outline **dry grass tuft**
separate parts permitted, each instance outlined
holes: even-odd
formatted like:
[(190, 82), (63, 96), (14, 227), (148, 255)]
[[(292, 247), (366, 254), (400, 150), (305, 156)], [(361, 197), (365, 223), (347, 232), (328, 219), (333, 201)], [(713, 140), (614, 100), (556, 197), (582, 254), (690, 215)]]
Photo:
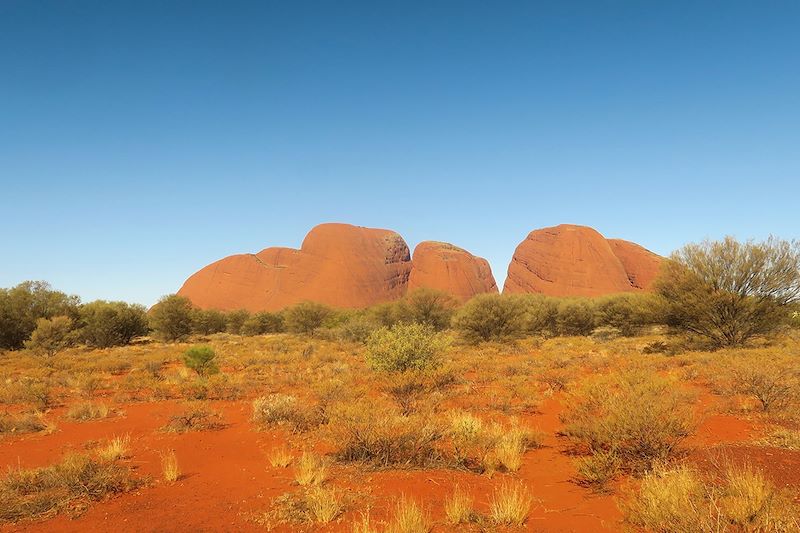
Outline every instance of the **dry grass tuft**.
[(472, 522), (477, 518), (476, 512), (474, 510), (474, 502), (471, 496), (465, 492), (457, 485), (452, 495), (445, 500), (444, 506), (447, 523), (451, 525), (455, 525)]
[(11, 414), (0, 414), (0, 435), (8, 435), (49, 431), (53, 430), (54, 426), (46, 421), (40, 412), (33, 413)]
[(181, 473), (176, 455), (174, 450), (160, 454), (161, 460), (162, 472), (164, 480), (170, 483), (177, 481), (181, 477)]
[(273, 449), (269, 454), (268, 458), (271, 465), (277, 468), (286, 468), (292, 463), (293, 457), (287, 446), (281, 446), (281, 447)]
[(295, 473), (295, 479), (298, 484), (302, 486), (313, 485), (321, 485), (327, 478), (327, 467), (323, 458), (314, 453), (308, 452), (304, 452), (297, 462)]
[(97, 450), (97, 454), (102, 460), (109, 461), (114, 461), (126, 457), (130, 450), (130, 438), (129, 434), (122, 436), (117, 436), (110, 440), (107, 445)]
[(84, 401), (72, 405), (66, 415), (69, 418), (76, 421), (87, 421), (105, 418), (109, 415), (110, 410), (107, 405), (95, 403), (90, 401)]
[(431, 531), (432, 527), (432, 522), (429, 514), (422, 509), (416, 502), (403, 496), (396, 504), (389, 522), (384, 533), (427, 533)]
[(495, 490), (491, 500), (489, 517), (494, 524), (505, 525), (522, 526), (527, 519), (533, 499), (528, 489), (520, 482), (516, 483), (505, 483)]

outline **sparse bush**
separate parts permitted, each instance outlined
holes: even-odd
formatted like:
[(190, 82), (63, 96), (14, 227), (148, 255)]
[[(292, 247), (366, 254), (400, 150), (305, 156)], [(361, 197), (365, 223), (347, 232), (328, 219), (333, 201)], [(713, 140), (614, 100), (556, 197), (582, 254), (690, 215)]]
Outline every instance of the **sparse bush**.
[(279, 393), (275, 393), (267, 396), (263, 396), (255, 399), (252, 404), (253, 410), (252, 421), (258, 425), (267, 426), (281, 425), (285, 423), (291, 426), (294, 431), (305, 431), (313, 424), (308, 413), (299, 404), (296, 397)]
[(665, 298), (668, 323), (674, 327), (704, 337), (715, 347), (741, 346), (756, 335), (768, 334), (787, 321), (791, 306), (800, 300), (800, 243), (783, 241), (772, 237), (761, 243), (751, 241), (740, 243), (730, 236), (722, 241), (686, 245), (667, 260), (655, 288)]
[(366, 352), (368, 364), (375, 370), (393, 372), (402, 372), (410, 370), (424, 370), (430, 368), (434, 368), (440, 364), (439, 355), (446, 346), (446, 340), (429, 325), (415, 324), (397, 324), (389, 328), (382, 328), (373, 333), (368, 340)]
[(36, 321), (36, 328), (33, 332), (30, 339), (25, 342), (25, 347), (33, 351), (47, 356), (52, 357), (62, 350), (75, 344), (76, 339), (76, 335), (73, 329), (73, 321), (69, 317), (63, 316), (58, 316), (51, 319), (41, 318)]
[(748, 356), (735, 359), (732, 363), (730, 370), (733, 381), (734, 391), (755, 398), (759, 403), (763, 411), (774, 411), (784, 409), (792, 403), (800, 399), (800, 372), (797, 361), (792, 358), (777, 358), (765, 357), (753, 358)]
[(333, 313), (332, 309), (322, 304), (314, 302), (302, 302), (289, 308), (285, 312), (284, 317), (286, 329), (290, 332), (295, 333), (309, 334), (322, 327), (325, 322)]
[(49, 430), (52, 426), (45, 421), (41, 413), (26, 413), (16, 414), (0, 413), (0, 435), (31, 433)]
[(181, 433), (192, 431), (216, 430), (224, 427), (223, 418), (220, 413), (202, 404), (190, 405), (184, 411), (178, 414), (171, 416), (169, 421), (163, 430), (168, 432)]
[(620, 460), (614, 451), (599, 451), (588, 457), (579, 458), (576, 465), (578, 476), (578, 481), (583, 484), (593, 487), (597, 491), (605, 490), (609, 482), (616, 478), (621, 469)]
[(693, 430), (693, 411), (688, 396), (667, 379), (643, 371), (629, 371), (591, 379), (579, 390), (571, 394), (566, 412), (562, 417), (565, 424), (564, 434), (591, 454), (610, 453), (618, 457), (625, 468), (637, 472), (649, 470), (655, 462), (668, 459), (676, 452), (677, 447)]
[(105, 418), (109, 415), (109, 408), (103, 404), (99, 404), (88, 401), (73, 404), (68, 411), (66, 416), (72, 420), (81, 421), (87, 421)]
[(136, 337), (147, 335), (148, 331), (148, 325), (146, 311), (144, 306), (122, 302), (110, 302), (98, 300), (81, 306), (80, 311), (80, 318), (82, 326), (80, 330), (80, 338), (89, 346), (101, 348), (125, 345), (129, 343)]
[(183, 361), (186, 366), (194, 371), (200, 376), (209, 376), (207, 375), (218, 373), (219, 369), (216, 363), (216, 353), (210, 346), (193, 346), (186, 350), (183, 355)]
[(150, 311), (150, 323), (152, 328), (157, 336), (166, 341), (177, 341), (185, 338), (192, 332), (192, 307), (191, 303), (187, 298), (173, 294), (162, 297), (159, 301)]
[(99, 461), (86, 455), (68, 455), (61, 462), (51, 466), (32, 470), (24, 470), (20, 468), (11, 469), (0, 483), (0, 522), (14, 522), (25, 519), (37, 518), (69, 509), (81, 509), (80, 503), (99, 500), (110, 494), (128, 492), (141, 484), (133, 479), (128, 468), (111, 461)]
[(453, 326), (470, 342), (476, 343), (483, 341), (505, 341), (521, 337), (524, 333), (526, 325), (525, 308), (523, 300), (514, 296), (494, 294), (481, 294), (468, 301), (456, 314), (453, 319)]

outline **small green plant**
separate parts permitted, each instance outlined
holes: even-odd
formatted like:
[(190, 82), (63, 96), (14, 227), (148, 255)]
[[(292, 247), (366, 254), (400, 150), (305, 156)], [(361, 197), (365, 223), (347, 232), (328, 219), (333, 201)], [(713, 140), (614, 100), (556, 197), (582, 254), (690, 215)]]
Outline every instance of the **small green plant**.
[(185, 351), (183, 357), (184, 364), (189, 368), (193, 370), (200, 376), (204, 377), (209, 375), (218, 373), (219, 369), (216, 363), (216, 353), (210, 346), (193, 346)]

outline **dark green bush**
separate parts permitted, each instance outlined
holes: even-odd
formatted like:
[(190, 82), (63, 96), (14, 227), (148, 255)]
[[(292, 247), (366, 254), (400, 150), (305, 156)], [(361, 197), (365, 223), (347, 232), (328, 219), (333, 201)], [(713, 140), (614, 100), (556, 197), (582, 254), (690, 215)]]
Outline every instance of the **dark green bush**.
[(27, 281), (8, 289), (0, 289), (0, 349), (20, 349), (29, 338), (37, 326), (37, 320), (41, 318), (52, 318), (58, 316), (66, 316), (74, 320), (78, 319), (78, 312), (79, 298), (52, 289), (45, 281)]
[(240, 309), (226, 313), (226, 332), (233, 334), (240, 335), (244, 334), (242, 330), (244, 324), (250, 317), (250, 312), (244, 309)]
[(640, 294), (624, 293), (604, 297), (595, 301), (595, 322), (597, 326), (604, 326), (617, 328), (623, 336), (634, 336), (642, 326), (653, 323), (657, 320), (657, 298), (648, 294)]
[(412, 323), (410, 324), (397, 324), (389, 328), (382, 328), (374, 332), (367, 341), (366, 357), (369, 365), (374, 369), (382, 371), (399, 372), (410, 370), (421, 370), (437, 367), (440, 363), (440, 354), (446, 346), (446, 340), (429, 325)]
[(284, 322), (283, 318), (280, 314), (267, 312), (259, 312), (249, 317), (243, 324), (241, 328), (241, 333), (248, 336), (268, 334), (269, 333), (278, 333), (284, 331)]
[(101, 348), (129, 344), (135, 337), (147, 335), (148, 331), (148, 325), (146, 311), (144, 306), (122, 302), (110, 302), (100, 300), (80, 306), (80, 318), (83, 326), (80, 330), (80, 338), (90, 346)]
[(450, 327), (451, 318), (457, 306), (456, 300), (446, 292), (425, 288), (420, 288), (411, 292), (402, 300), (398, 303), (397, 310), (400, 320), (407, 322), (414, 322), (428, 325), (440, 331)]
[(160, 338), (167, 341), (177, 341), (185, 338), (192, 332), (192, 306), (190, 302), (187, 298), (172, 294), (162, 297), (159, 301), (150, 311), (150, 324), (155, 334)]
[(29, 340), (25, 342), (25, 347), (35, 352), (52, 357), (67, 347), (74, 345), (77, 337), (73, 329), (73, 321), (69, 317), (59, 316), (51, 319), (41, 318), (37, 320), (37, 325)]
[(590, 334), (594, 328), (594, 304), (589, 299), (567, 299), (560, 302), (558, 307), (557, 326), (559, 335), (579, 335), (584, 336)]
[(226, 314), (221, 311), (212, 309), (207, 310), (193, 309), (191, 313), (192, 325), (192, 331), (197, 334), (206, 335), (223, 332), (226, 330), (227, 322)]

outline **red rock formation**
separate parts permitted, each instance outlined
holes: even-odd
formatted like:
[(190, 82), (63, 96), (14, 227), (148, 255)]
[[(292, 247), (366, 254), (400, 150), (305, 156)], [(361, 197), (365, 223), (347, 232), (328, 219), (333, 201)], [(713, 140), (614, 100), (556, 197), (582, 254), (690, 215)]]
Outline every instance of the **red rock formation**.
[(489, 292), (497, 293), (498, 289), (488, 263), (485, 259), (475, 256), (463, 249), (447, 243), (428, 241), (424, 241), (416, 246), (413, 255), (413, 266), (410, 276), (408, 286), (409, 291), (422, 287), (440, 290), (449, 293), (462, 302), (469, 299), (477, 294)]
[(663, 261), (662, 257), (633, 242), (617, 239), (609, 239), (608, 241), (614, 253), (619, 259), (628, 275), (629, 280), (632, 286), (639, 289), (649, 290), (659, 273)]
[(401, 297), (405, 292), (411, 267), (408, 247), (402, 238), (392, 231), (359, 227), (343, 224), (323, 224), (311, 229), (299, 250), (284, 248), (268, 248), (256, 254), (233, 255), (211, 264), (197, 272), (188, 279), (178, 293), (190, 299), (196, 307), (226, 310), (243, 308), (251, 311), (278, 310), (304, 300), (311, 300), (337, 307), (363, 307)]
[(659, 268), (654, 264), (661, 258), (634, 244), (623, 241), (609, 241), (592, 228), (572, 225), (561, 225), (532, 231), (516, 250), (509, 266), (504, 292), (515, 293), (540, 293), (552, 296), (594, 296), (638, 290), (649, 287)]

